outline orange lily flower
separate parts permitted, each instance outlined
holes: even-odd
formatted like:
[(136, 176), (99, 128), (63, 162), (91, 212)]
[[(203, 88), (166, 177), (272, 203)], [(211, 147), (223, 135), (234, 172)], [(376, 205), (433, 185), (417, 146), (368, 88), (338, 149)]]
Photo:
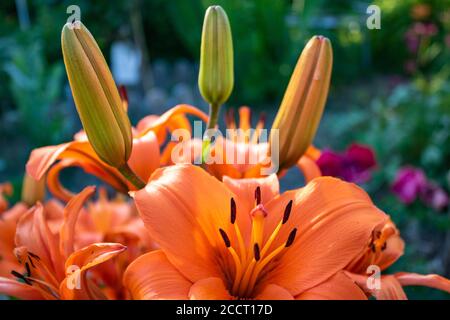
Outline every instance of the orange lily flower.
[[(248, 130), (252, 127), (251, 123), (252, 115), (251, 108), (244, 106), (238, 109), (239, 120), (238, 125), (234, 118), (234, 110), (230, 109), (225, 115), (225, 121), (227, 129), (240, 129), (232, 140), (221, 138), (217, 140), (212, 148), (212, 152), (219, 154), (219, 158), (224, 159), (224, 164), (204, 164), (205, 169), (220, 180), (225, 176), (236, 178), (254, 178), (262, 176), (261, 169), (270, 167), (269, 143), (259, 141), (261, 130), (265, 128), (266, 123), (265, 114), (262, 113), (255, 127), (252, 135), (248, 137), (242, 136)], [(321, 176), (321, 172), (316, 163), (316, 161), (320, 155), (320, 151), (311, 145), (299, 160), (297, 166), (303, 172), (306, 181), (310, 181), (315, 178)], [(227, 147), (232, 150), (234, 159), (243, 159), (244, 163), (234, 163), (231, 161), (227, 161)], [(277, 175), (283, 176), (287, 170), (280, 170)], [(191, 143), (202, 143), (195, 141)]]
[[(228, 129), (238, 129), (232, 139), (228, 139), (228, 137), (218, 137), (211, 148), (210, 153), (216, 155), (219, 159), (223, 159), (223, 163), (217, 163), (205, 164), (204, 166), (209, 172), (220, 180), (225, 176), (236, 178), (261, 177), (260, 169), (265, 163), (267, 166), (268, 156), (267, 152), (269, 147), (268, 142), (258, 142), (261, 132), (265, 125), (265, 116), (261, 115), (253, 133), (250, 137), (247, 130), (251, 129), (251, 108), (244, 106), (239, 109), (239, 125), (236, 125), (233, 108), (225, 114), (225, 122)], [(230, 155), (228, 150), (232, 150), (232, 160), (226, 158)]]
[(161, 249), (143, 255), (130, 264), (124, 275), (124, 283), (133, 299), (350, 299), (366, 299), (366, 295), (342, 270), (364, 252), (373, 232), (385, 224), (389, 217), (374, 206), (367, 194), (357, 186), (334, 178), (324, 177), (316, 179), (301, 189), (286, 192), (280, 195), (278, 181), (276, 175), (260, 178), (236, 180), (225, 176), (222, 183), (198, 167), (190, 165), (179, 165), (156, 170), (145, 188), (132, 193), (137, 207), (148, 230)]
[(379, 288), (372, 288), (368, 287), (368, 278), (367, 271), (369, 266), (377, 266), (382, 271), (386, 270), (402, 256), (404, 251), (404, 242), (400, 236), (400, 234), (393, 222), (388, 220), (382, 228), (373, 233), (372, 238), (363, 254), (347, 266), (347, 275), (354, 279), (368, 295), (372, 295), (380, 300), (403, 300), (408, 299), (403, 289), (403, 286), (425, 286), (444, 291), (450, 293), (450, 280), (436, 274), (424, 275), (413, 273), (401, 272), (391, 275), (381, 275)]
[[(100, 289), (98, 279), (91, 279), (88, 275), (88, 271), (94, 267), (111, 259), (126, 249), (123, 245), (116, 243), (95, 243), (75, 251), (75, 228), (77, 219), (85, 201), (92, 195), (95, 189), (91, 187), (87, 187), (70, 201), (64, 209), (64, 217), (62, 223), (51, 224), (47, 218), (51, 218), (51, 212), (46, 212), (44, 206), (38, 203), (21, 216), (17, 224), (15, 239), (15, 246), (14, 253), (23, 268), (24, 274), (13, 269), (10, 273), (21, 281), (0, 277), (0, 293), (24, 299), (105, 299), (105, 295)], [(79, 281), (80, 286), (72, 286), (68, 284)], [(56, 233), (53, 229), (58, 229)]]
[[(47, 173), (47, 182), (49, 190), (56, 197), (66, 202), (74, 196), (72, 192), (63, 187), (59, 181), (59, 175), (62, 170), (68, 167), (81, 167), (84, 171), (97, 177), (110, 185), (120, 192), (125, 193), (136, 188), (120, 174), (118, 170), (108, 165), (99, 158), (83, 132), (76, 135), (74, 141), (54, 146), (49, 146), (35, 149), (31, 154), (26, 167), (27, 173), (38, 181)], [(160, 149), (165, 141), (167, 131), (177, 128), (191, 129), (185, 115), (190, 114), (200, 117), (204, 122), (208, 120), (207, 116), (199, 110), (189, 105), (177, 105), (159, 117), (154, 116), (145, 118), (139, 122), (133, 134), (133, 146), (131, 155), (128, 163), (131, 168), (143, 181), (147, 181), (153, 171), (157, 168), (167, 163), (170, 158), (170, 143), (161, 155)]]
[(116, 199), (109, 200), (105, 189), (100, 189), (98, 201), (89, 202), (85, 211), (81, 213), (76, 230), (78, 247), (83, 247), (95, 242), (109, 242), (120, 243), (126, 246), (127, 250), (113, 260), (107, 261), (93, 270), (93, 273), (102, 279), (109, 291), (108, 296), (115, 299), (126, 298), (127, 294), (122, 285), (122, 279), (123, 273), (128, 265), (139, 256), (156, 248), (154, 242), (150, 237), (146, 230), (142, 220), (139, 216), (133, 202), (127, 200), (121, 195), (117, 196)]

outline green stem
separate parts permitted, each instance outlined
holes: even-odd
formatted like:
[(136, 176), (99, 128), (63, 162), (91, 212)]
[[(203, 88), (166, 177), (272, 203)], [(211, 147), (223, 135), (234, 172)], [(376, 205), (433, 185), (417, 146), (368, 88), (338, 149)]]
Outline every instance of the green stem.
[(220, 106), (217, 104), (210, 104), (209, 120), (208, 122), (207, 129), (214, 129), (217, 123), (219, 114)]
[(119, 172), (130, 182), (138, 189), (141, 189), (145, 187), (146, 185), (132, 170), (128, 165), (129, 164), (126, 164), (122, 167), (118, 168)]

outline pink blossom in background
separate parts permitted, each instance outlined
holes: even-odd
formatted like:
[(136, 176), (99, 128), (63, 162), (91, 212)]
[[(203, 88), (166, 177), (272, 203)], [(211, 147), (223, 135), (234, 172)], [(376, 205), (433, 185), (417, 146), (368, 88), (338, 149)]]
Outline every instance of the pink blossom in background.
[(446, 192), (441, 188), (435, 184), (429, 182), (422, 191), (421, 194), (421, 200), (427, 205), (435, 210), (440, 211), (444, 209), (448, 206), (449, 202), (449, 198)]
[(422, 170), (412, 167), (404, 167), (398, 171), (395, 179), (392, 186), (392, 190), (403, 203), (408, 204), (414, 202), (419, 195), (421, 191), (426, 185), (427, 182), (426, 177)]
[(434, 183), (427, 180), (426, 176), (422, 170), (418, 168), (407, 166), (398, 171), (392, 186), (392, 190), (403, 203), (410, 204), (419, 198), (424, 204), (438, 211), (445, 209), (449, 203), (449, 197), (445, 190)]
[(340, 153), (330, 150), (324, 150), (317, 161), (317, 163), (323, 175), (337, 177), (350, 182), (360, 183), (367, 182), (371, 177), (371, 171), (376, 165), (376, 161), (374, 152), (370, 147), (358, 144), (352, 144), (344, 153)]

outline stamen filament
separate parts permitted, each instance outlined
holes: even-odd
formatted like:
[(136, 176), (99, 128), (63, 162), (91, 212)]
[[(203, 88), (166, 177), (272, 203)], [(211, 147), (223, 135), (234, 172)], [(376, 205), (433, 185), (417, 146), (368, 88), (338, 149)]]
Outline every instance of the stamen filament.
[(232, 291), (235, 292), (238, 288), (239, 283), (242, 276), (242, 265), (238, 256), (235, 250), (231, 247), (228, 248), (228, 249), (234, 261), (236, 269), (235, 278), (233, 284), (233, 286)]
[(281, 221), (280, 222), (275, 229), (267, 241), (263, 248), (261, 252), (261, 257), (264, 257), (266, 253), (269, 249), (273, 242), (277, 236), (282, 226), (283, 225)]
[(239, 246), (239, 250), (240, 256), (241, 261), (246, 261), (247, 259), (246, 253), (246, 249), (243, 238), (238, 225), (236, 224), (234, 224), (235, 231)]

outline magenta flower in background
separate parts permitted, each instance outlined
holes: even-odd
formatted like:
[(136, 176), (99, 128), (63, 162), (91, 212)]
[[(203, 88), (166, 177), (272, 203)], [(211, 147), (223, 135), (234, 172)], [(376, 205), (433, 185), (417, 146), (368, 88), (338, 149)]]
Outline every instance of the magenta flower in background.
[(395, 179), (392, 186), (392, 190), (403, 203), (408, 204), (414, 202), (419, 195), (422, 189), (426, 186), (427, 182), (426, 177), (422, 170), (412, 167), (407, 166), (403, 168), (398, 171)]
[(409, 166), (407, 166), (398, 171), (392, 186), (392, 190), (403, 203), (410, 204), (419, 198), (426, 205), (438, 211), (445, 209), (449, 203), (449, 197), (445, 190), (434, 183), (429, 181), (424, 173), (421, 169)]
[(428, 183), (422, 191), (421, 194), (421, 200), (427, 205), (437, 211), (441, 211), (447, 207), (449, 203), (449, 198), (446, 192), (441, 188), (437, 185), (432, 183)]
[(331, 176), (338, 177), (349, 182), (361, 183), (366, 182), (371, 178), (371, 171), (376, 165), (376, 161), (374, 152), (370, 147), (359, 144), (353, 144), (343, 153), (338, 153), (329, 149), (325, 149), (317, 161), (317, 164), (324, 176)]

